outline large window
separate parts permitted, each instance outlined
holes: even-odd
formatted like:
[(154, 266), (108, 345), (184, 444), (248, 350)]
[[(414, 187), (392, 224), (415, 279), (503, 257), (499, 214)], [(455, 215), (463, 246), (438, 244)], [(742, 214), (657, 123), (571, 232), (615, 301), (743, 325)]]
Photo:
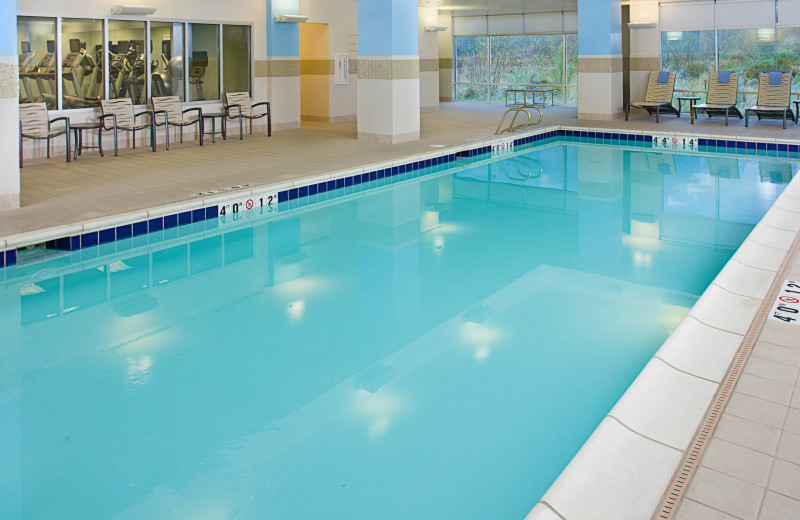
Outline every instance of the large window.
[[(252, 74), (252, 28), (248, 25), (230, 25), (215, 23), (186, 23), (180, 22), (128, 20), (111, 18), (94, 19), (19, 16), (17, 20), (17, 41), (19, 53), (19, 103), (44, 102), (51, 110), (98, 107), (101, 100), (127, 98), (137, 105), (147, 105), (153, 96), (177, 96), (183, 101), (219, 101), (223, 89), (232, 92), (251, 92)], [(59, 63), (61, 69), (60, 80), (58, 76)]]
[(223, 50), (223, 81), (226, 92), (250, 92), (250, 62), (251, 58), (250, 43), (250, 26), (224, 25), (222, 34)]
[(63, 108), (79, 108), (99, 106), (99, 102), (104, 96), (103, 88), (104, 82), (102, 63), (98, 65), (98, 60), (102, 61), (104, 47), (103, 42), (103, 20), (95, 19), (62, 19), (61, 34), (62, 98)]
[(475, 36), (455, 36), (454, 41), (456, 80), (456, 99), (481, 101), (504, 102), (506, 90), (537, 86), (553, 89), (555, 103), (576, 104), (577, 62), (577, 34), (565, 34), (542, 34)]
[(663, 70), (677, 70), (675, 88), (681, 90), (706, 90), (706, 83), (709, 73), (715, 71), (714, 31), (704, 30), (700, 31), (671, 31), (662, 33), (662, 52)]
[(46, 102), (48, 109), (55, 109), (57, 104), (56, 62), (55, 43), (56, 22), (55, 18), (18, 17), (17, 32), (19, 55), (19, 98), (21, 103), (36, 102)]
[(189, 25), (189, 61), (188, 65), (189, 101), (216, 100), (220, 98), (219, 79), (219, 26), (210, 24), (200, 24), (194, 23)]
[[(800, 28), (767, 28), (765, 29), (738, 29), (718, 31), (720, 70), (733, 70), (741, 72), (740, 89), (746, 91), (757, 92), (759, 73), (773, 71), (800, 71)], [(797, 92), (800, 79), (796, 75), (793, 79), (792, 91)], [(755, 104), (755, 95), (751, 100)]]

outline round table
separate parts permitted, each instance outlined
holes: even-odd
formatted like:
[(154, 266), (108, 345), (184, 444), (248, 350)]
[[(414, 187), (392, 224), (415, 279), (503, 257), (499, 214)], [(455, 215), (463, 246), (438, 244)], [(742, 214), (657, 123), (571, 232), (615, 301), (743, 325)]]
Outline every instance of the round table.
[[(84, 149), (98, 149), (101, 156), (104, 156), (102, 145), (102, 123), (98, 122), (87, 122), (85, 123), (70, 123), (70, 128), (73, 133), (73, 139), (75, 143), (74, 148), (74, 159), (77, 159), (78, 157)], [(82, 137), (84, 130), (97, 130), (97, 146), (88, 145), (84, 145)]]
[(682, 110), (681, 105), (682, 101), (689, 101), (690, 112), (693, 105), (697, 103), (701, 98), (700, 96), (677, 96), (678, 104), (678, 112), (680, 117)]
[[(203, 134), (212, 136), (212, 143), (215, 143), (215, 136), (219, 134), (222, 135), (223, 140), (226, 140), (226, 114), (222, 112), (208, 112), (202, 111), (202, 119), (211, 119), (211, 132), (205, 131), (205, 122), (204, 126)], [(220, 126), (221, 127), (218, 132), (216, 128), (216, 122), (217, 118), (221, 121)]]

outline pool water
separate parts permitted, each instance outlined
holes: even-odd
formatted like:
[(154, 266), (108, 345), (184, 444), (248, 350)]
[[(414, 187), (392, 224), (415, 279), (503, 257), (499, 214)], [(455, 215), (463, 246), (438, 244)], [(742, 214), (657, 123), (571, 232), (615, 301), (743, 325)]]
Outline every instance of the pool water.
[(121, 241), (104, 254), (97, 248), (7, 270), (0, 297), (3, 342), (0, 352), (0, 518), (180, 519), (521, 519), (526, 515), (715, 276), (799, 168), (795, 162), (774, 158), (682, 155), (590, 145), (554, 145), (487, 163), (481, 160), (460, 164), (452, 170), (384, 186), (260, 218), (183, 227)]

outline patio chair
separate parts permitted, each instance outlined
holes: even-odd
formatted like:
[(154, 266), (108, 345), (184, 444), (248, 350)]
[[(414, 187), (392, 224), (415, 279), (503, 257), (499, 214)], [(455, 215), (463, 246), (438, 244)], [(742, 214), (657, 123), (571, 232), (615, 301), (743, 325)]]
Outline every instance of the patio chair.
[(760, 74), (757, 101), (756, 105), (746, 108), (745, 113), (745, 126), (749, 126), (749, 113), (754, 113), (758, 119), (783, 119), (783, 129), (786, 129), (786, 121), (787, 115), (792, 121), (796, 121), (795, 116), (790, 108), (791, 86), (791, 72), (771, 72)]
[[(246, 92), (225, 93), (226, 101), (224, 108), (226, 116), (231, 119), (239, 118), (240, 134), (240, 141), (243, 137), (243, 118), (249, 119), (250, 125), (250, 134), (252, 134), (252, 120), (267, 116), (268, 132), (268, 136), (271, 136), (271, 114), (269, 102), (262, 102), (251, 104), (250, 94)], [(257, 114), (254, 109), (260, 106), (265, 106), (265, 111)]]
[(629, 115), (629, 111), (631, 107), (640, 108), (648, 111), (649, 115), (656, 114), (656, 122), (659, 122), (660, 114), (674, 114), (680, 118), (680, 113), (672, 104), (676, 71), (651, 71), (650, 73), (645, 100), (640, 102), (628, 103), (625, 108), (625, 119), (627, 122)]
[[(136, 145), (136, 131), (141, 130), (150, 129), (150, 137), (152, 152), (156, 152), (155, 125), (155, 116), (158, 112), (166, 114), (166, 112), (146, 111), (135, 113), (132, 102), (130, 98), (117, 98), (119, 99), (101, 100), (101, 106), (102, 114), (99, 118), (105, 130), (113, 130), (115, 155), (118, 155), (118, 130), (123, 130), (132, 133), (133, 141), (132, 147), (135, 149)], [(149, 116), (149, 122), (137, 124), (137, 118), (147, 116)], [(165, 134), (167, 134), (167, 150), (168, 148), (168, 135), (167, 128), (165, 125)]]
[[(70, 125), (68, 117), (58, 117), (53, 119), (49, 119), (48, 110), (44, 102), (38, 103), (23, 103), (19, 105), (19, 124), (20, 128), (19, 141), (19, 167), (23, 168), (23, 138), (40, 140), (44, 139), (47, 140), (47, 158), (50, 158), (50, 140), (63, 134), (66, 136), (66, 161), (70, 162), (71, 158), (70, 143)], [(52, 129), (52, 124), (59, 121), (65, 122), (65, 127), (56, 129)]]
[[(161, 97), (151, 97), (152, 105), (155, 112), (154, 119), (154, 125), (159, 126), (164, 125), (180, 127), (180, 142), (183, 143), (183, 127), (198, 124), (199, 145), (203, 147), (203, 141), (204, 127), (201, 107), (196, 107), (183, 109), (180, 100), (178, 96), (165, 96)], [(185, 116), (191, 112), (196, 112), (197, 118), (189, 118)], [(169, 149), (169, 141), (167, 137), (167, 149)]]
[(728, 126), (729, 119), (729, 115), (736, 115), (741, 119), (743, 116), (736, 105), (736, 101), (738, 93), (738, 84), (739, 72), (732, 72), (722, 71), (717, 73), (712, 73), (709, 77), (708, 90), (705, 103), (695, 105), (690, 108), (690, 123), (693, 124), (697, 113), (705, 113), (709, 118), (713, 116), (725, 116), (725, 126)]

